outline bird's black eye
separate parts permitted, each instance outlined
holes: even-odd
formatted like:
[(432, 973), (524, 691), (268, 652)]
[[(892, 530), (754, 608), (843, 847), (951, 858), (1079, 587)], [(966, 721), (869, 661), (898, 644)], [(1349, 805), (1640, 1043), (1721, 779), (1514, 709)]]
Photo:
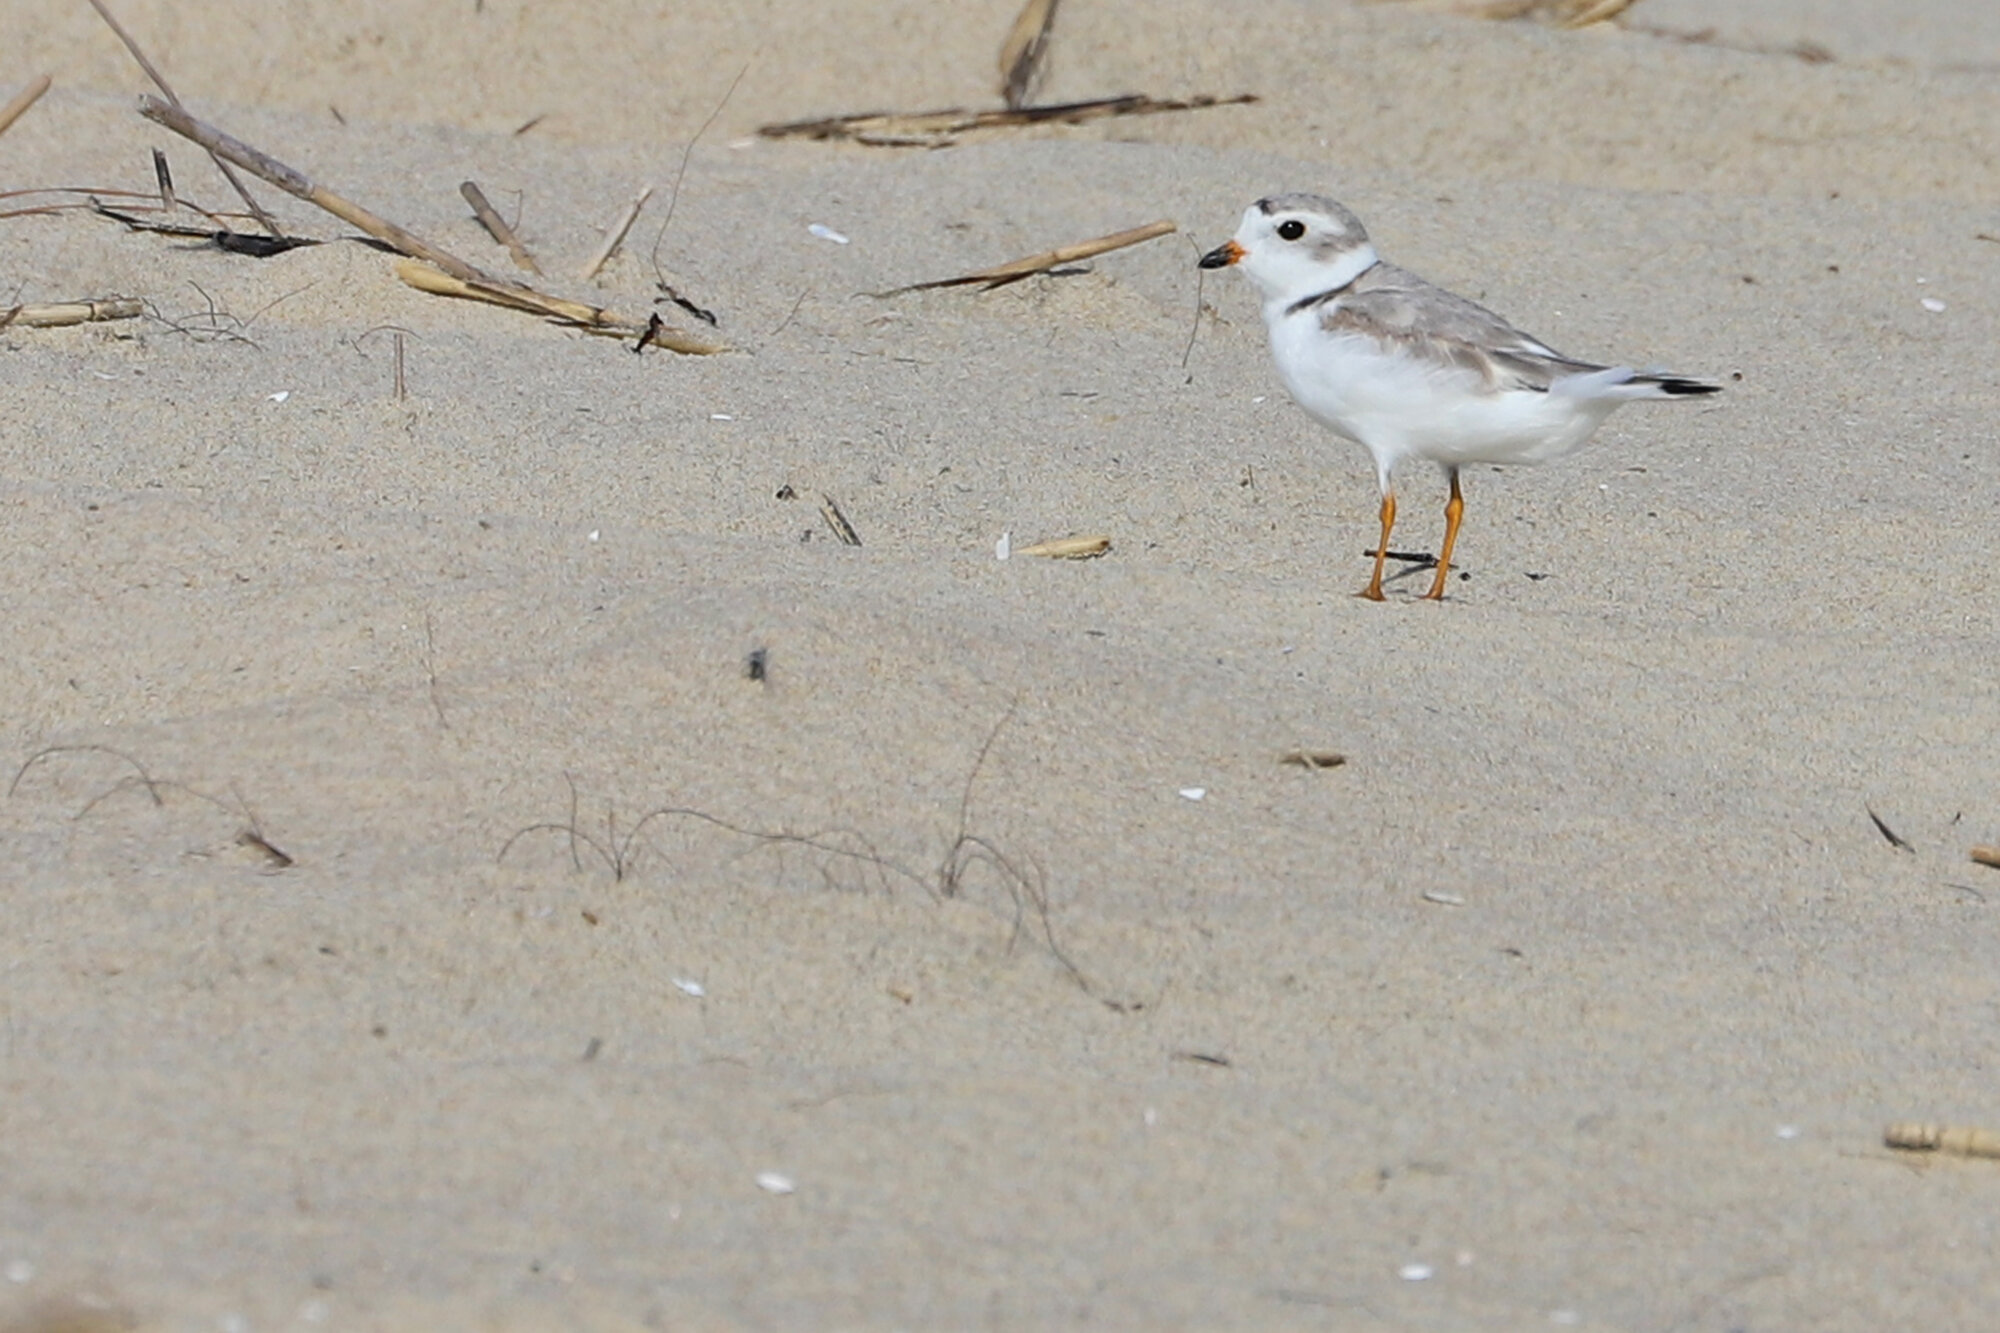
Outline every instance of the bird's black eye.
[(1291, 242), (1299, 239), (1305, 234), (1306, 228), (1302, 222), (1296, 219), (1288, 219), (1277, 226), (1276, 231), (1281, 238)]

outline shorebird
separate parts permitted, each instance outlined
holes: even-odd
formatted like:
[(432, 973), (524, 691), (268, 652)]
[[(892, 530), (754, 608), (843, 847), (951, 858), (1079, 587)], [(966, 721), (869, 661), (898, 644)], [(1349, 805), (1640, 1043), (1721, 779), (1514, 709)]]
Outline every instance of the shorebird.
[(1248, 207), (1233, 238), (1202, 256), (1201, 268), (1238, 267), (1259, 292), (1273, 359), (1286, 389), (1310, 418), (1368, 451), (1375, 463), (1381, 495), (1380, 532), (1371, 581), (1358, 595), (1379, 602), (1396, 506), (1392, 476), (1405, 459), (1427, 459), (1440, 465), (1450, 481), (1445, 533), (1428, 599), (1442, 600), (1464, 507), (1459, 473), (1466, 463), (1529, 464), (1564, 456), (1583, 445), (1618, 405), (1640, 399), (1696, 398), (1719, 392), (1718, 386), (1678, 375), (1596, 364), (1562, 355), (1478, 304), (1380, 259), (1360, 220), (1343, 205), (1322, 196), (1294, 192), (1265, 198)]

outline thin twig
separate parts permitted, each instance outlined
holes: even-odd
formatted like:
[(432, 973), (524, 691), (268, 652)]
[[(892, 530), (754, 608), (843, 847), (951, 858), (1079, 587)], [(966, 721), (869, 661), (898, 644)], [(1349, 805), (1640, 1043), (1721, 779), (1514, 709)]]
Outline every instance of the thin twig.
[(595, 278), (623, 242), (654, 190), (653, 185), (646, 185), (627, 206), (608, 231), (603, 242), (582, 268), (578, 278), (585, 281)]
[(937, 143), (942, 137), (971, 130), (1018, 127), (1046, 123), (1076, 124), (1107, 117), (1187, 111), (1258, 102), (1255, 94), (1225, 96), (1201, 95), (1185, 99), (1160, 99), (1138, 94), (1035, 107), (980, 110), (950, 108), (914, 113), (874, 112), (760, 126), (758, 134), (772, 138), (802, 137), (820, 140), (845, 139), (882, 146), (923, 146)]
[(750, 68), (751, 61), (746, 61), (713, 109), (685, 146), (670, 193), (666, 211), (652, 248), (651, 258), (657, 275), (659, 271), (658, 249), (677, 208), (678, 198), (695, 146), (719, 117)]
[[(1193, 348), (1197, 340), (1201, 317), (1204, 309), (1203, 298), (1206, 270), (1196, 266), (1197, 284), (1195, 306), (1190, 326), (1189, 337), (1179, 364), (1183, 370), (1187, 369)], [(1201, 252), (1199, 244), (1191, 237), (1187, 238), (1199, 258)], [(1188, 382), (1192, 382), (1192, 374)]]
[(43, 75), (36, 79), (0, 109), (0, 134), (2, 134), (44, 94), (48, 91), (52, 84), (51, 76)]
[(160, 794), (161, 782), (151, 776), (143, 764), (128, 753), (107, 745), (85, 744), (48, 746), (32, 754), (21, 764), (8, 788), (8, 795), (13, 797), (29, 770), (42, 761), (61, 755), (94, 753), (108, 755), (121, 760), (136, 772), (138, 782), (145, 787), (155, 807), (164, 806), (164, 801)]
[[(149, 78), (166, 96), (176, 110), (182, 107), (179, 97), (131, 36), (111, 13), (102, 0), (88, 0), (93, 7), (124, 45)], [(210, 155), (223, 175), (237, 192), (258, 222), (273, 236), (282, 236), (282, 231), (251, 194), (227, 163), (211, 148)]]
[(990, 290), (1057, 267), (1137, 244), (1172, 233), (1178, 228), (1171, 220), (1162, 220), (1087, 241), (1065, 246), (952, 278), (923, 282), (872, 294), (884, 298), (912, 292), (984, 283), (984, 290)]

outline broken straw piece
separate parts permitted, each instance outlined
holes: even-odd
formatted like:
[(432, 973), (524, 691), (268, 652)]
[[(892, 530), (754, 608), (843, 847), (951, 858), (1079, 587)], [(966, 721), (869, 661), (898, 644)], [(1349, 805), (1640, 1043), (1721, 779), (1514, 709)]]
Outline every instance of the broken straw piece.
[(109, 299), (42, 304), (26, 304), (0, 310), (0, 328), (12, 326), (35, 327), (59, 327), (85, 323), (135, 318), (144, 312), (141, 300), (128, 298)]
[(1110, 536), (1097, 535), (1072, 537), (1042, 541), (1020, 549), (1019, 555), (1056, 559), (1081, 560), (1094, 558), (1105, 554), (1111, 547)]
[(1884, 1144), (1891, 1148), (1913, 1151), (1928, 1151), (1949, 1155), (2000, 1159), (2000, 1133), (1976, 1127), (1959, 1127), (1917, 1122), (1899, 1122), (1888, 1126), (1884, 1132)]

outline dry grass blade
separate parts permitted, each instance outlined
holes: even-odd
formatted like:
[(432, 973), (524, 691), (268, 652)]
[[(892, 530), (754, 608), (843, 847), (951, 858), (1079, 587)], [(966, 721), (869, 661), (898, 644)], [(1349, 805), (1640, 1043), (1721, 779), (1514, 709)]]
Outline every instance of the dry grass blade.
[(1018, 109), (1026, 103), (1031, 87), (1038, 77), (1051, 34), (1058, 0), (1027, 0), (1004, 41), (999, 58), (1003, 100), (1009, 109)]
[(1474, 6), (1470, 12), (1478, 18), (1506, 21), (1532, 17), (1564, 29), (1577, 29), (1612, 20), (1631, 8), (1638, 0), (1491, 0)]
[(1874, 826), (1885, 840), (1897, 850), (1914, 853), (1915, 849), (1913, 845), (1889, 826), (1886, 821), (1869, 807), (1863, 807)]
[(844, 545), (859, 547), (862, 543), (857, 532), (841, 510), (836, 501), (829, 495), (822, 493), (820, 510), (823, 517), (840, 542)]
[(760, 126), (758, 134), (772, 138), (800, 137), (821, 140), (847, 139), (884, 146), (913, 146), (936, 145), (949, 135), (971, 130), (1027, 126), (1045, 123), (1076, 124), (1107, 117), (1187, 111), (1258, 102), (1256, 94), (1226, 96), (1202, 95), (1186, 99), (1160, 99), (1135, 94), (1045, 106), (974, 111), (959, 107), (912, 113), (876, 112)]
[[(142, 114), (283, 190), (316, 205), (403, 254), (423, 261), (441, 272), (425, 270), (422, 265), (399, 263), (396, 275), (408, 284), (433, 293), (467, 297), (507, 306), (615, 336), (636, 338), (647, 326), (597, 307), (546, 295), (530, 287), (488, 274), (436, 245), (311, 181), (301, 172), (153, 97), (141, 99)], [(664, 329), (650, 340), (671, 350), (703, 355), (728, 350), (725, 346)]]
[(1589, 26), (1616, 18), (1634, 5), (1638, 0), (1597, 0), (1593, 3), (1570, 3), (1562, 6), (1557, 21), (1560, 26), (1573, 29)]
[(622, 244), (655, 189), (649, 184), (630, 202), (609, 230), (602, 244), (586, 263), (578, 276), (586, 281), (595, 277)]
[(1972, 862), (1991, 868), (2000, 869), (2000, 846), (1986, 845), (1976, 845), (1970, 849), (1969, 855)]
[(910, 292), (983, 283), (986, 291), (1058, 267), (1170, 234), (1177, 230), (1175, 222), (1163, 220), (1071, 245), (1064, 246), (997, 266), (952, 278), (924, 282), (873, 294), (884, 298)]
[(1346, 756), (1338, 751), (1294, 749), (1279, 756), (1280, 763), (1315, 771), (1341, 766), (1346, 763)]
[(476, 182), (467, 179), (460, 187), (461, 194), (473, 211), (476, 218), (496, 242), (508, 250), (517, 267), (538, 274), (542, 273), (536, 261), (510, 225), (499, 215)]
[(396, 263), (396, 276), (409, 286), (433, 294), (476, 300), (538, 315), (593, 332), (620, 337), (647, 336), (647, 341), (672, 351), (695, 355), (710, 355), (730, 350), (729, 346), (664, 326), (654, 328), (603, 308), (552, 296), (515, 284), (486, 279), (467, 280), (406, 258)]
[(143, 301), (131, 298), (110, 298), (101, 300), (19, 305), (0, 313), (0, 328), (18, 325), (29, 327), (55, 327), (134, 318), (143, 314)]
[(0, 134), (2, 134), (42, 96), (52, 85), (51, 76), (43, 75), (31, 83), (20, 93), (0, 108)]
[(1015, 554), (1054, 559), (1081, 560), (1100, 557), (1110, 550), (1113, 539), (1104, 535), (1076, 536), (1039, 542), (1019, 549)]

